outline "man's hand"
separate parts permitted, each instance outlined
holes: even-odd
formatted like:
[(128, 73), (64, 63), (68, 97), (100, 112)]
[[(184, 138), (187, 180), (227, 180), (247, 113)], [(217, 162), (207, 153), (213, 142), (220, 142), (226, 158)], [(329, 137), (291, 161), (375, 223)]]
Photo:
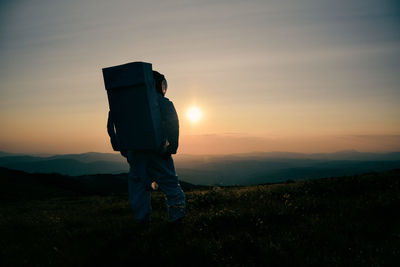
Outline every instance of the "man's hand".
[(128, 152), (127, 150), (121, 150), (120, 152), (123, 157), (127, 158)]
[(164, 159), (164, 160), (168, 160), (171, 156), (171, 154), (175, 154), (170, 152), (171, 148), (172, 147), (165, 145), (161, 147), (159, 151), (160, 157)]
[(176, 154), (177, 150), (178, 149), (174, 148), (170, 145), (168, 145), (167, 149), (166, 147), (166, 152), (170, 154), (171, 155), (172, 154)]
[(158, 190), (159, 186), (158, 185), (154, 180), (151, 185), (151, 186), (154, 191)]

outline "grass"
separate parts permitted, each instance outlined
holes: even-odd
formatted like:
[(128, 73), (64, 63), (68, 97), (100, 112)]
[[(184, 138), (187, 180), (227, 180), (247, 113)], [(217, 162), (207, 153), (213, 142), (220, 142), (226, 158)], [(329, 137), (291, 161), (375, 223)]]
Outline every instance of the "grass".
[(48, 198), (24, 197), (3, 199), (0, 205), (0, 230), (1, 266), (85, 266), (89, 265), (104, 266), (141, 266), (152, 265), (175, 266), (258, 266), (262, 265), (277, 266), (387, 266), (400, 264), (400, 170), (344, 177), (307, 180), (292, 183), (239, 187), (215, 187), (208, 189), (197, 189), (186, 192), (187, 204), (187, 216), (183, 227), (170, 226), (168, 222), (163, 193), (157, 192), (152, 194), (153, 214), (151, 228), (144, 229), (134, 221), (127, 202), (127, 194), (96, 195), (90, 194), (52, 196)]

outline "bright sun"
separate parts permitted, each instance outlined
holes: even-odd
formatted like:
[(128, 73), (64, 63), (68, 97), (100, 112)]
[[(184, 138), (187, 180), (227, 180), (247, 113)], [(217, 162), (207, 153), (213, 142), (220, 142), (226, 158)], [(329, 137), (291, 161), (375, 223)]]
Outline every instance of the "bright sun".
[(202, 117), (202, 113), (198, 107), (193, 106), (189, 108), (186, 114), (187, 114), (187, 118), (193, 123), (197, 123), (201, 118)]

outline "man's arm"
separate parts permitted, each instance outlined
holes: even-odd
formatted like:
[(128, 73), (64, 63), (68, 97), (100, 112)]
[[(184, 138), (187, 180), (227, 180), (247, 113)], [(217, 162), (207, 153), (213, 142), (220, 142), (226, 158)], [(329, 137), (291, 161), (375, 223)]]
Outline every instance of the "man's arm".
[(120, 151), (121, 155), (125, 157), (127, 157), (127, 151), (123, 150), (120, 150), (118, 140), (115, 131), (115, 127), (113, 119), (111, 115), (111, 111), (110, 110), (108, 114), (107, 131), (110, 137), (111, 144), (115, 152), (116, 151)]
[(162, 119), (164, 123), (165, 127), (164, 128), (166, 132), (166, 136), (169, 144), (167, 148), (167, 153), (174, 154), (176, 154), (178, 148), (179, 142), (179, 121), (177, 113), (173, 104), (171, 101), (166, 101), (166, 102), (161, 113), (162, 115)]
[(108, 116), (107, 126), (107, 130), (108, 134), (110, 137), (111, 144), (113, 148), (115, 151), (119, 151), (119, 148), (116, 136), (115, 130), (114, 123), (113, 119), (111, 115), (111, 111), (109, 111)]

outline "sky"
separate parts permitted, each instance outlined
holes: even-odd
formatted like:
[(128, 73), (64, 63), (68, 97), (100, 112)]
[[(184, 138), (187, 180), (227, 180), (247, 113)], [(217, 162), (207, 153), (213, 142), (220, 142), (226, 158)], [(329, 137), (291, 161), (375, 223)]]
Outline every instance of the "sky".
[[(115, 1), (95, 0), (26, 0), (0, 1), (0, 151), (21, 153), (79, 153), (91, 151), (112, 152), (106, 129), (108, 105), (101, 69), (107, 67), (135, 61), (151, 62), (154, 69), (164, 74), (168, 81), (167, 97), (174, 103), (180, 120), (180, 146), (178, 152), (186, 154), (223, 154), (259, 151), (318, 152), (331, 152), (353, 149), (364, 152), (400, 151), (400, 3), (396, 0), (337, 0), (250, 1), (222, 0)], [(195, 124), (187, 118), (186, 113), (194, 105), (203, 113), (201, 119)]]

